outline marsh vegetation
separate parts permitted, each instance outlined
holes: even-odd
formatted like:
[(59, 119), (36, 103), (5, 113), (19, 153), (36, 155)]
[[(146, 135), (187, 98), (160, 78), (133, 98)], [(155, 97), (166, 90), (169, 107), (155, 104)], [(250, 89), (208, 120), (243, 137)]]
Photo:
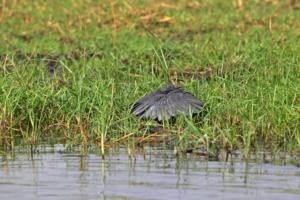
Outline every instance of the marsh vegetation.
[[(120, 144), (131, 146), (147, 144), (164, 144), (183, 152), (203, 147), (208, 152), (217, 153), (221, 148), (229, 152), (240, 149), (246, 153), (260, 149), (267, 149), (272, 152), (284, 151), (292, 153), (299, 153), (300, 145), (300, 31), (300, 20), (299, 4), (293, 1), (262, 0), (258, 1), (211, 1), (207, 0), (173, 1), (87, 1), (22, 1), (2, 1), (0, 19), (0, 63), (0, 144), (3, 150), (12, 148), (17, 144), (37, 144), (42, 141), (52, 143), (61, 142), (68, 145), (99, 146), (103, 151), (113, 145)], [(188, 117), (179, 117), (173, 125), (165, 124), (156, 131), (150, 131), (157, 125), (155, 121), (144, 121), (134, 117), (130, 113), (131, 106), (138, 98), (166, 83), (168, 79), (190, 91), (205, 103), (206, 115), (200, 120), (195, 121)]]

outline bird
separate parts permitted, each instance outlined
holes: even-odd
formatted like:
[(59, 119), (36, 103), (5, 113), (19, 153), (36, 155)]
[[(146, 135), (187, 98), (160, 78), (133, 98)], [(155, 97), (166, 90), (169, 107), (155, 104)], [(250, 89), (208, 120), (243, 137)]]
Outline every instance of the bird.
[(131, 113), (136, 116), (145, 119), (151, 119), (156, 120), (159, 122), (173, 118), (180, 114), (186, 115), (199, 113), (204, 109), (204, 104), (193, 95), (189, 92), (180, 87), (176, 86), (172, 84), (168, 84), (157, 90), (144, 96), (135, 102), (132, 107)]
[(49, 57), (47, 60), (47, 62), (46, 66), (48, 70), (48, 71), (52, 76), (58, 69), (60, 64), (59, 61), (59, 57), (57, 56), (51, 56), (53, 57)]

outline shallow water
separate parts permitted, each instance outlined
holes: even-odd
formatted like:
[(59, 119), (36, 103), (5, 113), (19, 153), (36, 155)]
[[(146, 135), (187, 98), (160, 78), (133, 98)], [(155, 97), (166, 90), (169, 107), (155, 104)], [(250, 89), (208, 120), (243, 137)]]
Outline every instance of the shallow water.
[(62, 199), (125, 199), (135, 200), (166, 199), (270, 199), (296, 199), (300, 199), (300, 167), (292, 164), (272, 164), (252, 162), (245, 163), (240, 157), (232, 158), (229, 162), (207, 161), (198, 156), (190, 156), (178, 159), (171, 152), (151, 149), (136, 154), (130, 158), (124, 148), (114, 152), (110, 152), (104, 161), (100, 156), (93, 153), (83, 155), (78, 152), (66, 152), (55, 149), (34, 154), (19, 152), (12, 156), (3, 156), (0, 160), (0, 200), (20, 199), (24, 200), (41, 199), (57, 200)]

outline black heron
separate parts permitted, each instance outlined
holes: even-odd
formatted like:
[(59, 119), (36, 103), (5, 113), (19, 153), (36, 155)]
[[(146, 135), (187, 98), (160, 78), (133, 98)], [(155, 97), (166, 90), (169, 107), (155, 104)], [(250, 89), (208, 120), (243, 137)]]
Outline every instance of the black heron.
[(203, 103), (190, 93), (179, 87), (170, 84), (163, 87), (158, 90), (147, 95), (138, 100), (133, 106), (131, 112), (136, 116), (146, 119), (154, 119), (160, 122), (163, 120), (168, 120), (174, 117), (179, 114), (187, 115), (191, 113), (192, 114), (200, 113), (203, 109)]

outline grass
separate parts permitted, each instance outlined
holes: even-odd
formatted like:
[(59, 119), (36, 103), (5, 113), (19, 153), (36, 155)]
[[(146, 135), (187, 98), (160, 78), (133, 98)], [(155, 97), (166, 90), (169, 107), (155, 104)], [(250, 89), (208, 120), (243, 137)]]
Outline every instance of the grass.
[[(62, 142), (67, 144), (98, 145), (103, 151), (111, 145), (118, 144), (136, 145), (145, 144), (166, 144), (181, 151), (193, 148), (204, 147), (207, 151), (216, 152), (220, 149), (231, 151), (241, 148), (246, 154), (256, 150), (267, 149), (275, 153), (279, 151), (296, 152), (300, 150), (300, 31), (300, 18), (299, 5), (290, 1), (263, 0), (257, 1), (211, 1), (207, 0), (197, 1), (139, 1), (135, 0), (119, 1), (73, 1), (2, 1), (0, 20), (0, 54), (1, 58), (0, 79), (0, 145), (11, 147), (17, 144), (36, 144), (42, 141), (55, 142)], [(175, 82), (194, 94), (205, 103), (207, 115), (199, 122), (193, 121), (189, 118), (180, 117), (174, 126), (164, 125), (164, 130), (154, 134), (148, 134), (146, 130), (156, 122), (138, 120), (130, 114), (130, 106), (140, 97), (169, 81)]]

